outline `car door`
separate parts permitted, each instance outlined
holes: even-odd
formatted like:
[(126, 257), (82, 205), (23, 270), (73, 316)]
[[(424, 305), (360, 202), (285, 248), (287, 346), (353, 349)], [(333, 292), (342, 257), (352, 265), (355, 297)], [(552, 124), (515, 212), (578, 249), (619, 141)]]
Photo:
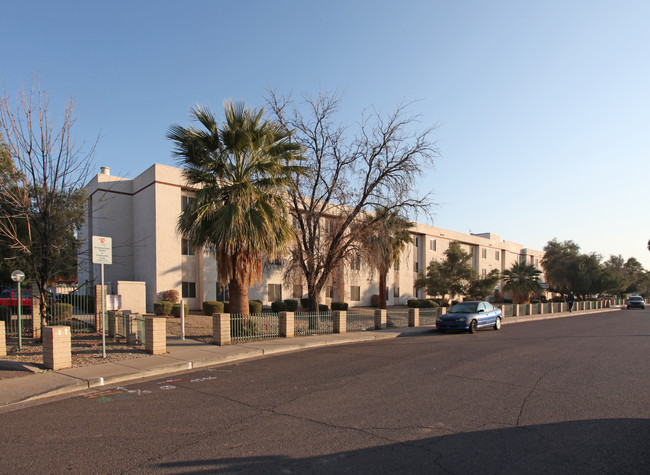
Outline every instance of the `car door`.
[(480, 302), (478, 305), (477, 309), (478, 319), (478, 325), (481, 326), (485, 326), (489, 324), (489, 318), (490, 318), (486, 307), (484, 302)]

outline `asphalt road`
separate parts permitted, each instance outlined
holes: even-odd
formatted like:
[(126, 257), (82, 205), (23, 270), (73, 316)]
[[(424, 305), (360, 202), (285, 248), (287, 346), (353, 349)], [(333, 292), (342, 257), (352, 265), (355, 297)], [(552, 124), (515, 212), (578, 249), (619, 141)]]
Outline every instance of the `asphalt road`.
[(188, 473), (465, 473), (650, 473), (650, 309), (588, 315), (503, 326), (502, 331), (483, 330), (474, 335), (430, 333), (408, 338), (304, 351), (107, 389), (0, 415), (0, 473), (143, 473), (147, 472)]

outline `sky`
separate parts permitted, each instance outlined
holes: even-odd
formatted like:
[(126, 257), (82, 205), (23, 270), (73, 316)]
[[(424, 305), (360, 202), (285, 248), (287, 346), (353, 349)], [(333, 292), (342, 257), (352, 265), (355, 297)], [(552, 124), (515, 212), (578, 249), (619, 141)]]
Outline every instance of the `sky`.
[(94, 157), (95, 169), (107, 165), (113, 175), (133, 178), (155, 163), (178, 166), (166, 133), (171, 124), (189, 125), (189, 110), (197, 104), (221, 113), (226, 99), (242, 100), (250, 107), (262, 108), (267, 89), (294, 95), (338, 91), (344, 94), (340, 119), (354, 128), (364, 110), (393, 111), (400, 103), (413, 101), (411, 112), (419, 115), (418, 128), (437, 127), (433, 136), (441, 152), (434, 167), (426, 169), (418, 190), (436, 194), (432, 225), (461, 232), (491, 233), (540, 251), (550, 239), (575, 241), (583, 252), (634, 257), (650, 270), (647, 167), (650, 162), (650, 4), (647, 0), (451, 1), (237, 1), (63, 1), (2, 0), (0, 83), (10, 97), (35, 82), (50, 95), (54, 120), (69, 96), (74, 97), (77, 143), (98, 141)]

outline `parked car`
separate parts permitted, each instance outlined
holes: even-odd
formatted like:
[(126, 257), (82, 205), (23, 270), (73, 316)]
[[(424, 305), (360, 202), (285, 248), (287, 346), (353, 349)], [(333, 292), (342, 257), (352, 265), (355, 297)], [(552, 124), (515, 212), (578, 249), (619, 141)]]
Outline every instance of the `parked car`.
[[(16, 309), (18, 305), (18, 294), (17, 289), (4, 289), (0, 294), (0, 305)], [(30, 290), (21, 290), (21, 297), (22, 309), (27, 312), (30, 312), (32, 307), (32, 296)]]
[(642, 296), (632, 296), (628, 298), (627, 303), (627, 309), (634, 308), (638, 308), (645, 309), (645, 302)]
[(480, 328), (492, 327), (495, 330), (499, 330), (501, 326), (502, 313), (500, 309), (495, 307), (490, 303), (486, 301), (467, 301), (456, 304), (445, 314), (437, 318), (436, 323), (436, 327), (439, 331), (454, 330), (462, 330), (474, 333)]

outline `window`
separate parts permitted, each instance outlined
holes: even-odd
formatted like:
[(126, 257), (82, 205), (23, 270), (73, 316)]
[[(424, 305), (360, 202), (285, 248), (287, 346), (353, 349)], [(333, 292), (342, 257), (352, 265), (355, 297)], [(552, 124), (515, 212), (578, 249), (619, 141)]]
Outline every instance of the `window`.
[(414, 262), (414, 272), (419, 272), (419, 264), (418, 262)]
[(333, 299), (334, 297), (334, 288), (333, 286), (329, 286), (326, 293), (327, 298), (329, 298)]
[(418, 241), (419, 241), (418, 235), (417, 237), (416, 235), (413, 239), (414, 241), (414, 245), (416, 248), (419, 247)]
[(356, 271), (360, 271), (360, 267), (361, 259), (359, 255), (357, 254), (356, 254), (352, 257), (351, 262), (351, 269)]
[(222, 285), (218, 283), (216, 285), (216, 291), (217, 299), (215, 300), (223, 302), (225, 301), (229, 301), (229, 290), (227, 285)]
[(395, 286), (393, 290), (393, 297), (395, 298), (399, 298), (400, 296), (400, 288), (397, 286)]
[(499, 261), (500, 259), (500, 254), (499, 250), (496, 250), (495, 253), (495, 260)]
[(436, 251), (437, 245), (437, 244), (435, 239), (430, 239), (429, 243), (430, 243), (429, 249), (432, 251)]
[(183, 211), (186, 209), (187, 205), (191, 203), (195, 198), (191, 196), (183, 195), (181, 197), (181, 211)]
[(193, 247), (192, 247), (187, 239), (182, 239), (182, 255), (192, 256), (194, 253)]
[(195, 282), (182, 282), (182, 298), (196, 298), (196, 286)]
[(282, 285), (280, 284), (268, 284), (268, 299), (270, 302), (281, 301), (282, 299)]
[(482, 269), (482, 272), (481, 273), (483, 278), (486, 278), (487, 276), (487, 271), (486, 269)]
[(293, 286), (292, 295), (293, 298), (298, 298), (296, 299), (302, 298), (303, 293), (302, 289), (302, 285), (298, 284), (294, 284)]
[(483, 259), (487, 259), (487, 249), (483, 248), (485, 249), (482, 249), (482, 257)]
[(351, 286), (351, 289), (350, 291), (351, 297), (349, 298), (353, 301), (360, 301), (360, 286)]

